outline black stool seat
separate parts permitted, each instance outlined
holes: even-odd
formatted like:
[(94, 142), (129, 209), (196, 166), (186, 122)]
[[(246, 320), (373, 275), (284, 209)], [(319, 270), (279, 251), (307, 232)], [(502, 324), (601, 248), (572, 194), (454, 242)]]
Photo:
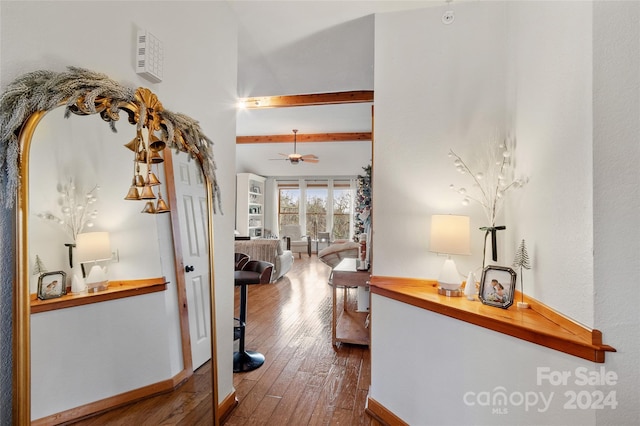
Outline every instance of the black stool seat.
[(272, 263), (261, 261), (248, 261), (241, 270), (234, 271), (234, 285), (240, 287), (240, 311), (239, 326), (234, 328), (234, 336), (239, 334), (239, 351), (234, 353), (233, 360), (233, 372), (242, 372), (251, 371), (260, 367), (265, 362), (265, 357), (261, 353), (253, 351), (249, 351), (245, 349), (245, 335), (247, 308), (247, 285), (269, 283), (273, 267)]
[(255, 284), (260, 284), (260, 272), (240, 270), (234, 272), (234, 277), (235, 285), (237, 286)]

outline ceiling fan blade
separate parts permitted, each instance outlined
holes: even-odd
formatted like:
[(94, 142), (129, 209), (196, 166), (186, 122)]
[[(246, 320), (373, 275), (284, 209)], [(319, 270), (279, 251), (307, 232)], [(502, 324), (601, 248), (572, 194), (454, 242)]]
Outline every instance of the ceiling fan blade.
[(302, 155), (301, 158), (305, 160), (317, 160), (319, 159), (316, 155), (312, 154), (308, 154), (306, 155)]
[(319, 159), (317, 158), (301, 158), (300, 161), (303, 161), (309, 163), (318, 163), (319, 161)]
[(279, 155), (286, 157), (290, 156), (288, 155), (290, 154), (279, 153)]

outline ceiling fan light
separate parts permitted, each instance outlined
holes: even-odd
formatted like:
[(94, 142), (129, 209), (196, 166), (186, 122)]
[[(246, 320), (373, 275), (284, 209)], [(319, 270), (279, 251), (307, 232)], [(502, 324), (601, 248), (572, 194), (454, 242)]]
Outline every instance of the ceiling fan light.
[(280, 153), (280, 155), (286, 157), (285, 160), (288, 160), (292, 165), (296, 165), (303, 161), (307, 161), (311, 163), (318, 163), (318, 157), (312, 154), (303, 155), (297, 153), (297, 135), (298, 129), (293, 129), (294, 137), (294, 149), (292, 154), (286, 154)]

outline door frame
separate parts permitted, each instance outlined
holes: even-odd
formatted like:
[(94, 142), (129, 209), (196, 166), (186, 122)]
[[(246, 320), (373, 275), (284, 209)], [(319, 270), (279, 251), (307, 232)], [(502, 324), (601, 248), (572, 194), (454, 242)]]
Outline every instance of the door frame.
[[(186, 379), (193, 375), (193, 369), (187, 299), (186, 288), (186, 280), (183, 272), (185, 267), (183, 258), (179, 220), (174, 215), (178, 212), (174, 209), (171, 214), (171, 224), (174, 252), (174, 262), (177, 290), (178, 306), (180, 313), (181, 346), (183, 357), (183, 368)], [(173, 160), (171, 150), (166, 150), (165, 155), (164, 168), (167, 196), (170, 206), (178, 206), (175, 187), (175, 178), (173, 166)], [(212, 340), (212, 347), (216, 343)], [(213, 359), (214, 351), (212, 351), (212, 363)], [(211, 269), (210, 274), (214, 273)], [(213, 242), (209, 245), (213, 246)]]

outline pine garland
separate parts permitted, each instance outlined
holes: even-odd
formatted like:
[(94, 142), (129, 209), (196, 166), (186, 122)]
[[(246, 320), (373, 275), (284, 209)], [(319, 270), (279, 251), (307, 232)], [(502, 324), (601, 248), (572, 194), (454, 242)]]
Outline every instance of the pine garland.
[[(62, 105), (66, 106), (65, 117), (69, 116), (78, 99), (84, 99), (83, 108), (91, 113), (97, 113), (94, 101), (99, 97), (111, 98), (113, 110), (105, 112), (111, 117), (118, 116), (117, 103), (133, 103), (139, 106), (141, 118), (138, 127), (146, 114), (146, 106), (135, 99), (136, 90), (122, 85), (103, 74), (76, 67), (68, 67), (67, 71), (59, 72), (40, 70), (22, 75), (10, 84), (0, 97), (0, 204), (4, 204), (5, 208), (12, 208), (18, 184), (18, 170), (19, 134), (28, 117), (38, 111), (49, 111)], [(169, 136), (167, 144), (176, 150), (200, 155), (203, 160), (203, 171), (212, 183), (212, 195), (214, 202), (214, 212), (216, 204), (221, 208), (220, 190), (215, 173), (216, 167), (212, 150), (213, 142), (203, 134), (198, 122), (187, 116), (165, 110), (161, 113)], [(183, 140), (176, 141), (175, 130), (179, 130)], [(115, 121), (108, 120), (112, 131), (116, 132)]]

